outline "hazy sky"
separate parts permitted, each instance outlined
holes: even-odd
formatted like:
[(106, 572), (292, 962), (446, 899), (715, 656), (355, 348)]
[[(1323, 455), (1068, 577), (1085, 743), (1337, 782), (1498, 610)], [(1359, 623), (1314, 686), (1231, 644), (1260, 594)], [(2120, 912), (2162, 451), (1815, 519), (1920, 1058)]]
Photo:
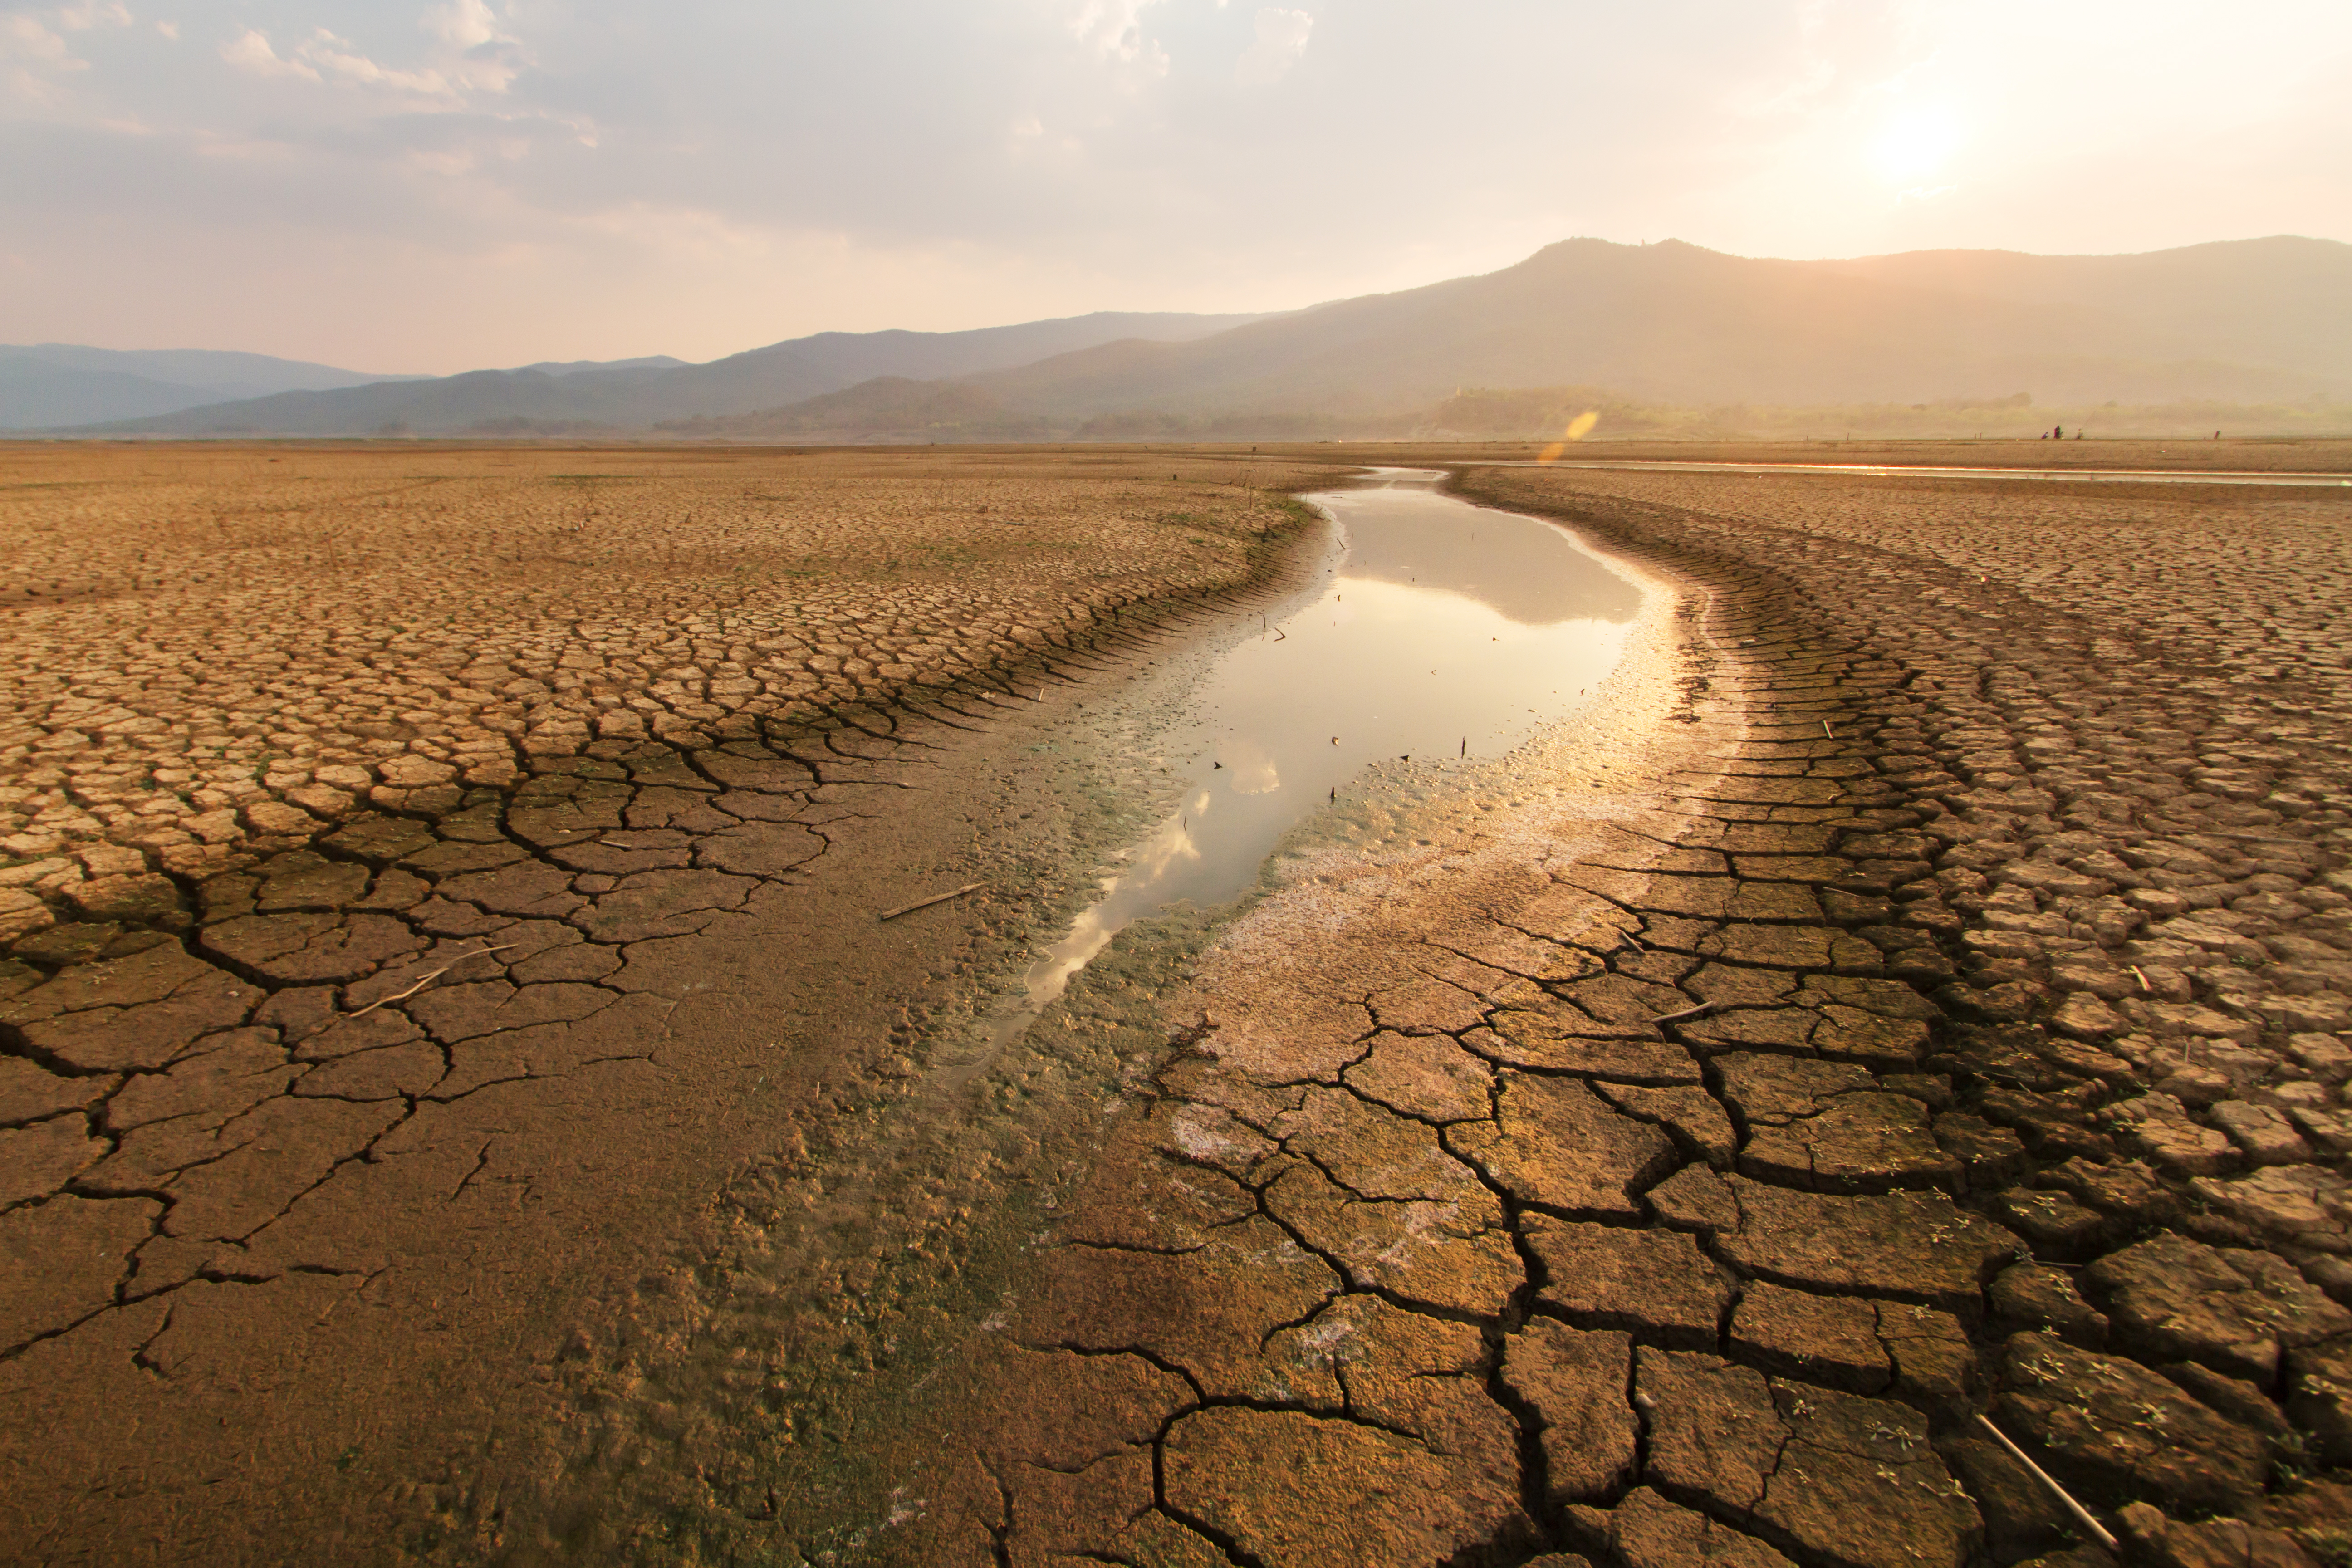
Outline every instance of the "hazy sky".
[(2114, 252), (2290, 231), (2352, 241), (2352, 3), (2280, 0), (2260, 6), (2150, 0), (1845, 4), (1833, 0), (684, 0), (625, 5), (606, 0), (83, 0), (0, 9), (0, 341), (247, 349), (387, 372), (667, 353), (698, 360), (823, 328), (961, 328), (1104, 309), (1269, 310), (1496, 268), (1559, 237), (1679, 238), (1740, 254), (1814, 258), (1943, 246)]

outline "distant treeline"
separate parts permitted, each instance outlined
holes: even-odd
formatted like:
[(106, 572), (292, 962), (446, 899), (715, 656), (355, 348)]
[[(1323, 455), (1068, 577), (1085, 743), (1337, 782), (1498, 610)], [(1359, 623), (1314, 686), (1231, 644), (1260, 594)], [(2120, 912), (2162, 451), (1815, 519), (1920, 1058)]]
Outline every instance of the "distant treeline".
[[(1147, 408), (1054, 419), (1025, 411), (972, 384), (886, 377), (784, 407), (742, 415), (662, 421), (649, 432), (659, 438), (783, 444), (1297, 441), (1384, 439), (1554, 441), (1880, 438), (2029, 438), (2057, 427), (2090, 437), (2293, 437), (2352, 436), (2352, 403), (2318, 399), (2274, 405), (2195, 400), (2152, 405), (2041, 405), (2025, 392), (1916, 404), (1877, 403), (1792, 406), (1648, 402), (1595, 385), (1463, 389), (1432, 407), (1383, 412), (1307, 412), (1263, 409), (1181, 414)], [(639, 438), (648, 432), (592, 422), (509, 417), (478, 422), (460, 434), (512, 439)], [(381, 437), (410, 435), (405, 426), (389, 425), (373, 432)], [(1592, 416), (1581, 437), (1570, 432), (1588, 414)]]
[(1601, 387), (1465, 388), (1430, 409), (1346, 414), (1259, 409), (1192, 414), (1138, 409), (1058, 421), (1024, 414), (967, 386), (902, 382), (854, 389), (789, 409), (718, 419), (669, 422), (658, 433), (674, 438), (799, 442), (1210, 442), (1237, 440), (1428, 439), (1559, 441), (1583, 414), (1597, 416), (1583, 439), (1722, 440), (1864, 437), (2028, 438), (2062, 426), (2068, 437), (2158, 437), (2352, 435), (2352, 404), (2323, 400), (2284, 405), (2189, 401), (2159, 405), (2040, 405), (2027, 393), (1916, 404), (1860, 404), (1811, 406), (1693, 405), (1644, 402)]
[(1300, 441), (1408, 436), (1428, 418), (1424, 411), (1357, 416), (1262, 410), (1196, 416), (1146, 410), (1051, 420), (1011, 407), (1000, 397), (970, 384), (879, 377), (855, 387), (782, 408), (726, 417), (666, 421), (655, 427), (663, 436), (686, 438), (820, 443), (1029, 442), (1183, 442), (1252, 439)]
[(1441, 403), (1412, 433), (1429, 438), (1552, 440), (1586, 412), (1598, 415), (1586, 438), (1719, 439), (1864, 437), (2025, 438), (2058, 427), (2095, 437), (2193, 437), (2222, 430), (2232, 436), (2352, 436), (2352, 404), (2320, 399), (2276, 405), (2185, 401), (2157, 405), (2041, 405), (2027, 393), (1916, 404), (1858, 404), (1798, 407), (1733, 405), (1705, 406), (1642, 402), (1596, 386), (1465, 389)]

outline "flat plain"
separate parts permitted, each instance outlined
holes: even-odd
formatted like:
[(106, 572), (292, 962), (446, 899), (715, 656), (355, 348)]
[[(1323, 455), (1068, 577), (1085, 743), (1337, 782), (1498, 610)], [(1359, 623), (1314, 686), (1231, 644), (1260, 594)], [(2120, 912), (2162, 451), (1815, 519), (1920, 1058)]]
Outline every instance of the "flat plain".
[[(2352, 496), (2311, 490), (1464, 468), (1455, 483), (1471, 499), (1557, 518), (1672, 586), (1671, 637), (1620, 675), (1603, 718), (1375, 834), (1302, 853), (1164, 998), (1171, 1052), (1098, 1138), (1002, 1323), (967, 1342), (954, 1399), (969, 1435), (919, 1473), (916, 1560), (1586, 1564), (2332, 1563), (2347, 1552), (2352, 1335), (2352, 669), (2343, 647)], [(1978, 1417), (2021, 1446), (2120, 1540), (2108, 1553)]]
[[(363, 798), (389, 808), (441, 809), (468, 787), (509, 787), (537, 756), (570, 754), (592, 740), (659, 739), (690, 746), (887, 702), (908, 688), (953, 686), (1129, 604), (1195, 593), (1230, 580), (1270, 513), (1246, 482), (1283, 476), (1187, 458), (1192, 483), (1121, 458), (764, 456), (689, 452), (26, 447), (0, 462), (0, 600), (10, 611), (0, 670), (15, 700), (0, 745), (0, 847), (20, 861), (7, 886), (75, 900), (128, 894), (75, 854), (109, 844), (140, 850), (161, 869), (196, 878), (236, 857), (240, 844), (301, 838)], [(0, 913), (0, 930), (41, 918), (21, 889)]]
[[(1073, 816), (1008, 735), (1063, 703), (1087, 671), (1155, 646), (1168, 622), (1278, 576), (1297, 521), (1272, 471), (1153, 454), (912, 454), (23, 447), (0, 458), (0, 681), (9, 694), (0, 751), (1, 1201), (0, 1377), (11, 1556), (282, 1561), (297, 1539), (362, 1553), (378, 1524), (436, 1532), (420, 1470), (470, 1491), (482, 1445), (540, 1418), (548, 1362), (675, 1265), (673, 1242), (749, 1159), (843, 1115), (920, 1013), (1018, 939)], [(991, 891), (927, 920), (876, 930), (876, 910), (977, 879)]]
[[(12, 628), (15, 945), (6, 1031), (6, 1539), (33, 1561), (814, 1562), (1837, 1565), (2113, 1563), (1976, 1418), (1985, 1415), (2122, 1537), (2126, 1562), (2302, 1565), (2343, 1562), (2352, 1506), (2352, 849), (2349, 491), (1504, 468), (1532, 447), (1068, 453), (32, 451), (20, 459), (25, 572)], [(965, 998), (1068, 908), (1115, 823), (1059, 760), (1122, 723), (1118, 683), (1234, 605), (1276, 603), (1301, 555), (1278, 492), (1334, 483), (1341, 460), (1446, 465), (1469, 499), (1562, 520), (1652, 584), (1652, 609), (1601, 711), (1486, 770), (1384, 773), (1393, 798), (1295, 844), (1240, 910), (1133, 931), (1001, 1058), (952, 1060)], [(1837, 454), (1837, 461), (2074, 462), (2073, 442)], [(2340, 468), (2344, 446), (2220, 444), (2214, 468)], [(992, 893), (880, 927), (875, 910), (977, 879)], [(2080, 443), (2112, 467), (2158, 467), (2137, 444)]]

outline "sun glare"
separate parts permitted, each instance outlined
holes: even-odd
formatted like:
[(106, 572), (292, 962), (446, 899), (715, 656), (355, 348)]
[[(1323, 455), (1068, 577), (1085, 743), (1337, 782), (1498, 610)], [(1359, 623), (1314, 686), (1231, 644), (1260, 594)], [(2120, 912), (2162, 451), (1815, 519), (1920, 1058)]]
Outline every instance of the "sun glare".
[(1872, 160), (1883, 176), (1896, 184), (1909, 184), (1939, 174), (1959, 146), (1963, 137), (1957, 119), (1947, 110), (1925, 107), (1906, 110), (1895, 116), (1880, 131), (1872, 146)]

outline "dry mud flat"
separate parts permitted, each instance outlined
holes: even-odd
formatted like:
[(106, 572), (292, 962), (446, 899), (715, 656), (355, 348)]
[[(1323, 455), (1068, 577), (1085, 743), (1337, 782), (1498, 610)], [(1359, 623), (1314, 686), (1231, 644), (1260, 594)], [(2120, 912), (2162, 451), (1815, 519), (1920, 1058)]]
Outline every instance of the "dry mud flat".
[[(129, 479), (70, 450), (26, 458), (11, 676), (31, 721), (7, 751), (22, 917), (8, 1001), (5, 1539), (29, 1561), (367, 1561), (2004, 1563), (2069, 1551), (2068, 1523), (1966, 1417), (1990, 1415), (2158, 1563), (2328, 1562), (2346, 1508), (2344, 685), (2345, 502), (2324, 496), (1488, 471), (1474, 495), (1569, 518), (1657, 579), (1664, 607), (1601, 724), (1302, 854), (1207, 955), (1116, 952), (1000, 1070), (947, 1144), (964, 1157), (1016, 1100), (1054, 1103), (1087, 1157), (1052, 1139), (866, 1194), (835, 1180), (904, 1113), (963, 971), (996, 971), (1067, 897), (1038, 841), (1084, 846), (1086, 808), (1027, 748), (1057, 742), (1028, 674), (1109, 663), (1141, 610), (1250, 587), (1265, 508), (1225, 458), (616, 454), (129, 454)], [(1004, 1293), (930, 1321), (962, 1353), (909, 1360), (926, 1305), (902, 1291), (980, 1259)], [(877, 933), (871, 911), (980, 875), (1009, 895)], [(992, 509), (1014, 498), (1058, 542), (1025, 552)], [(781, 1263), (817, 1215), (840, 1220), (836, 1252)]]
[(1620, 721), (1533, 752), (1371, 846), (1306, 847), (1168, 1004), (1181, 1048), (1135, 1080), (1006, 1305), (968, 1344), (936, 1409), (961, 1430), (831, 1561), (1887, 1566), (2110, 1561), (1974, 1419), (1981, 1412), (2111, 1525), (2131, 1563), (2303, 1567), (2352, 1555), (2352, 831), (2348, 500), (2330, 494), (2155, 488), (2048, 493), (1990, 484), (1486, 470), (1462, 476), (1471, 497), (1562, 517), (1675, 586), (1673, 615), (1613, 693)]
[[(1659, 440), (1610, 437), (1604, 433), (1580, 442), (1508, 441), (1452, 443), (1382, 442), (1349, 443), (1341, 449), (1357, 462), (1456, 468), (1482, 464), (1537, 462), (1547, 450), (1563, 468), (1583, 464), (1650, 463), (1930, 468), (1988, 468), (2011, 471), (2063, 474), (2072, 470), (2177, 471), (2352, 476), (2352, 440), (2340, 438), (2112, 439), (1965, 439), (1817, 438), (1775, 441)], [(1332, 447), (1267, 447), (1295, 460), (1330, 455)]]
[[(1105, 815), (1025, 746), (1078, 679), (1150, 646), (1170, 616), (1255, 594), (1282, 573), (1290, 508), (1250, 486), (1301, 475), (1149, 456), (32, 447), (0, 455), (0, 1557), (26, 1562), (393, 1560), (496, 1550), (501, 1474), (561, 1474), (580, 1408), (565, 1366), (640, 1384), (613, 1324), (640, 1308), (672, 1323), (748, 1171), (789, 1200), (814, 1147), (857, 1142), (917, 1025), (1074, 894), (1058, 862)], [(907, 925), (877, 928), (877, 909), (983, 879), (990, 893)]]

